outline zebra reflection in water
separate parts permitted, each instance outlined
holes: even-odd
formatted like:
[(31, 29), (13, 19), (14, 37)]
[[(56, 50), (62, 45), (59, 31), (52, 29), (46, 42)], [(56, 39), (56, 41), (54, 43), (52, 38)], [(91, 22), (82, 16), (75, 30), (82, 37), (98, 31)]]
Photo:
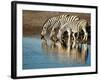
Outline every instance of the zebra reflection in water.
[(55, 59), (59, 62), (63, 63), (74, 64), (72, 63), (76, 64), (74, 63), (79, 64), (85, 64), (86, 63), (87, 55), (88, 46), (87, 43), (83, 43), (82, 45), (82, 43), (78, 43), (76, 40), (72, 40), (68, 39), (66, 43), (67, 43), (65, 48), (64, 46), (63, 46), (59, 43), (61, 42), (57, 42), (54, 44), (55, 43), (51, 43), (47, 44), (49, 43), (45, 40), (42, 40), (42, 46), (41, 46), (45, 54), (49, 56), (50, 59)]

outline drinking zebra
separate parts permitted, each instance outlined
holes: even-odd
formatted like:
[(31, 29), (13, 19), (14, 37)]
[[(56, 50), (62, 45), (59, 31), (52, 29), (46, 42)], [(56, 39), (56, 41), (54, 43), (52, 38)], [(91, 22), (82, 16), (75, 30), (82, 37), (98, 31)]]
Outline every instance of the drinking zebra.
[(57, 35), (57, 39), (58, 37), (59, 41), (62, 41), (61, 37), (64, 32), (67, 31), (68, 33), (68, 35), (69, 39), (72, 32), (74, 33), (72, 35), (75, 41), (76, 37), (75, 39), (75, 33), (79, 33), (82, 29), (84, 33), (84, 37), (83, 40), (87, 40), (88, 34), (86, 30), (87, 24), (87, 20), (83, 19), (80, 19), (80, 20), (67, 23), (66, 23), (63, 25), (62, 26), (59, 30)]
[[(75, 21), (79, 21), (80, 19), (78, 16), (74, 15), (69, 15), (66, 17), (61, 18), (57, 21), (56, 22), (53, 26), (50, 34), (50, 38), (52, 41), (56, 41), (57, 39), (57, 34), (60, 28), (65, 24), (71, 23)], [(68, 34), (69, 36), (70, 34), (70, 30), (67, 30)], [(57, 31), (57, 29), (58, 29), (58, 30)]]
[(41, 35), (41, 39), (45, 37), (44, 36), (47, 34), (47, 30), (53, 29), (52, 28), (53, 26), (59, 19), (64, 18), (65, 18), (69, 15), (67, 14), (62, 14), (64, 15), (55, 16), (51, 18), (48, 19), (44, 24), (42, 28)]

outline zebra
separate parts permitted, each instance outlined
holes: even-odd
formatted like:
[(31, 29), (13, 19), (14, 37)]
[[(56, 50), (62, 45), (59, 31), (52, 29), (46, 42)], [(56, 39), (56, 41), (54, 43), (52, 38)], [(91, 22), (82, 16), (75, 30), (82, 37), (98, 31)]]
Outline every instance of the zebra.
[(87, 40), (88, 36), (88, 34), (86, 30), (87, 24), (88, 24), (87, 20), (83, 19), (80, 19), (80, 20), (67, 23), (66, 23), (60, 28), (58, 32), (57, 37), (59, 40), (60, 41), (61, 41), (61, 37), (64, 32), (67, 31), (68, 32), (68, 36), (70, 39), (71, 32), (73, 32), (72, 37), (73, 35), (74, 40), (76, 40), (75, 35), (75, 33), (79, 33), (82, 29), (84, 33), (84, 37), (83, 40)]
[[(50, 39), (53, 41), (57, 41), (58, 40), (56, 35), (57, 35), (58, 32), (61, 27), (65, 24), (70, 23), (75, 21), (79, 21), (80, 19), (80, 17), (76, 15), (69, 15), (66, 17), (61, 18), (53, 25), (50, 35)], [(68, 34), (70, 34), (70, 30), (69, 29)], [(57, 31), (55, 30), (58, 29)]]
[(42, 28), (41, 35), (41, 39), (44, 38), (45, 34), (46, 36), (47, 30), (53, 29), (52, 28), (53, 26), (59, 19), (67, 17), (69, 14), (64, 14), (56, 16), (50, 18), (46, 21), (45, 22)]

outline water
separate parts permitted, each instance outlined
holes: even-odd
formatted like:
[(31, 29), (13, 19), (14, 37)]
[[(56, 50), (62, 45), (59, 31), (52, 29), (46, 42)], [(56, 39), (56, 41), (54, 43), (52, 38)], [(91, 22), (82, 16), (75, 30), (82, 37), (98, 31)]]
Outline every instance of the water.
[(23, 42), (22, 40), (23, 46), (23, 69), (34, 69), (49, 68), (56, 68), (71, 67), (90, 66), (91, 64), (90, 57), (91, 59), (90, 49), (90, 45), (86, 44), (79, 44), (73, 48), (70, 46), (71, 47), (67, 47), (67, 49), (64, 49), (52, 46), (49, 45), (49, 46), (45, 43), (46, 42), (42, 43), (40, 38), (38, 37), (23, 37)]

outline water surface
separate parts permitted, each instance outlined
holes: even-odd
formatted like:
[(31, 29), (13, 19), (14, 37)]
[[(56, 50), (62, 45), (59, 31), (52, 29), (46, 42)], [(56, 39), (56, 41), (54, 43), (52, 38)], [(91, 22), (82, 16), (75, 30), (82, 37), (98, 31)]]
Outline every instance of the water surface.
[(90, 66), (91, 64), (90, 57), (91, 59), (90, 49), (90, 45), (88, 44), (83, 44), (81, 43), (77, 44), (78, 46), (74, 48), (72, 48), (72, 46), (69, 47), (65, 49), (58, 48), (54, 48), (49, 45), (50, 46), (45, 45), (45, 42), (43, 45), (40, 38), (38, 37), (23, 37), (22, 43), (23, 45), (23, 69), (34, 69), (49, 68), (58, 68), (69, 67), (73, 67)]

